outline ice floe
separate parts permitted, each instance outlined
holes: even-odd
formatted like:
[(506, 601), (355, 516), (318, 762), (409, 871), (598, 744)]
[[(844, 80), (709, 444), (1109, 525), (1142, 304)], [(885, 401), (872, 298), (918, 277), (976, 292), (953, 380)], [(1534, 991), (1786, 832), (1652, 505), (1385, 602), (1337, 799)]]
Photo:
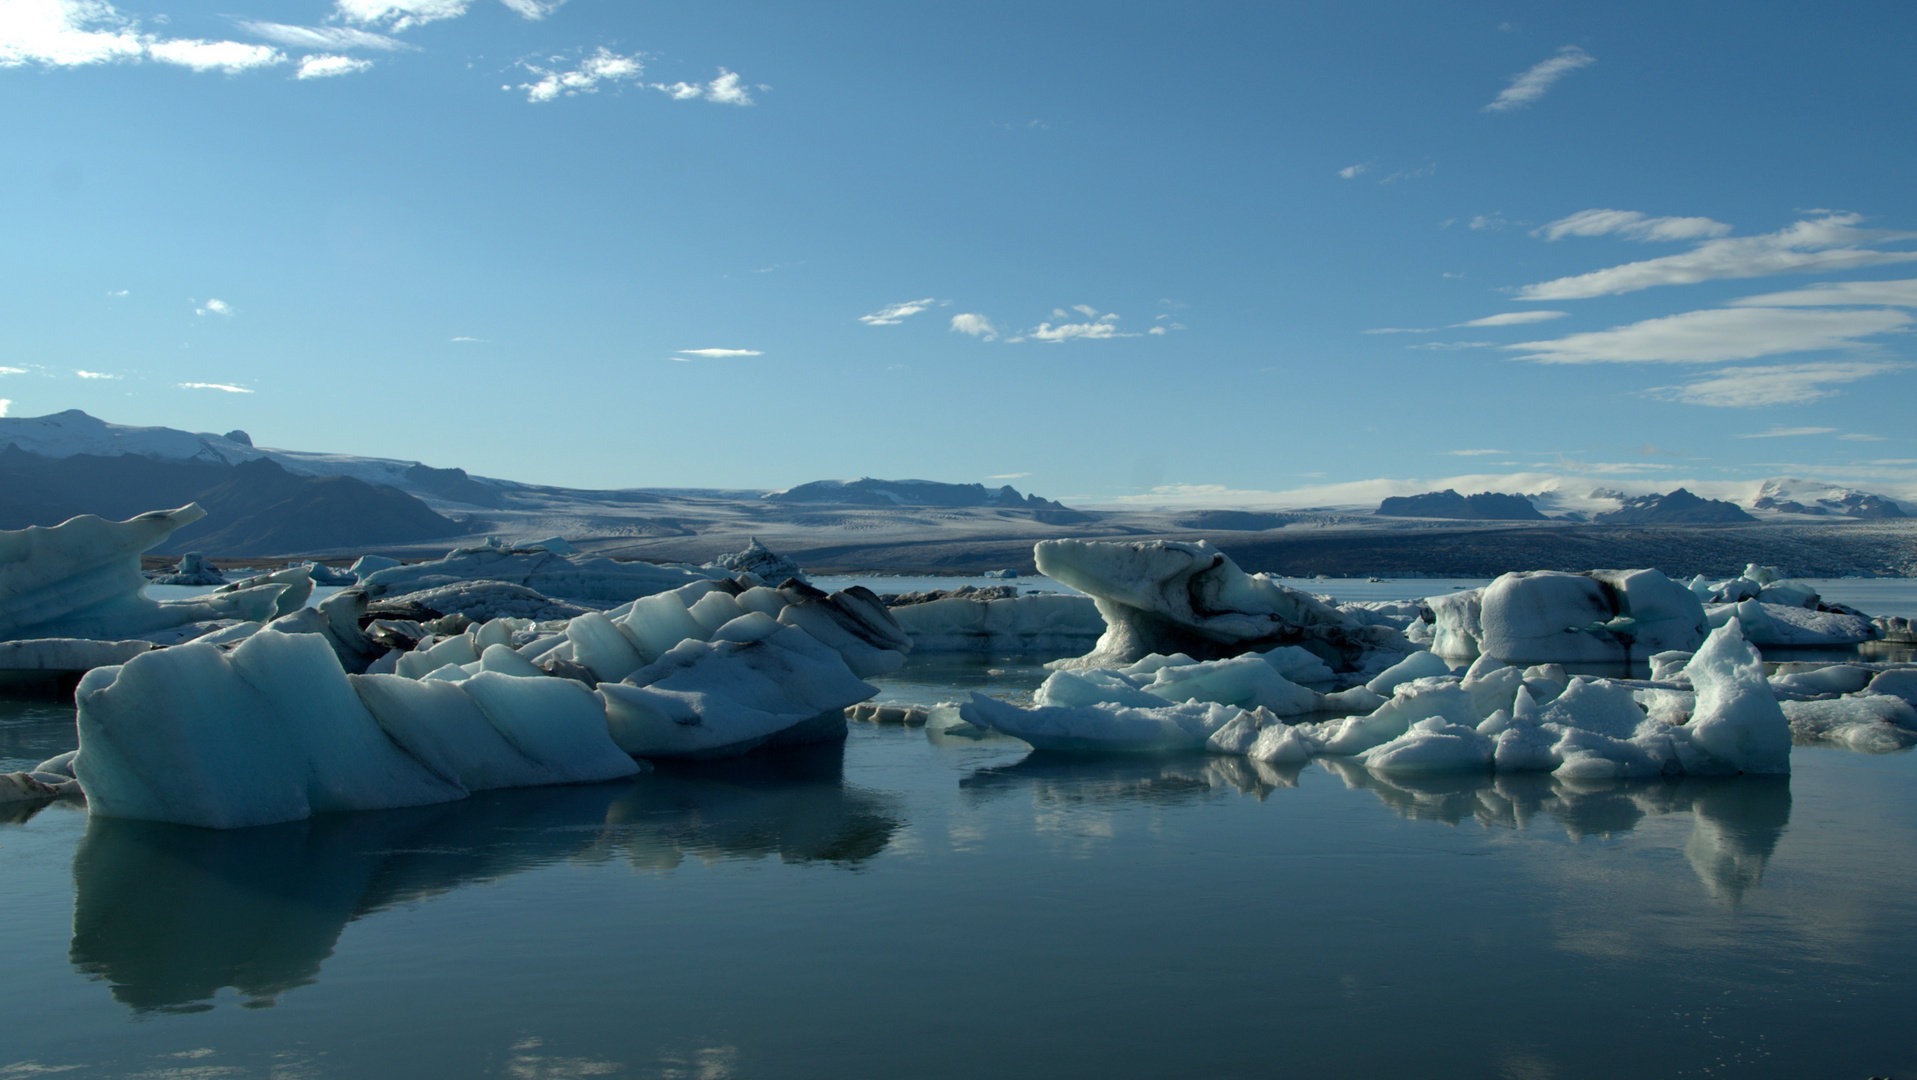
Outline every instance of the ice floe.
[(1088, 650), (1108, 629), (1092, 597), (1056, 593), (1039, 593), (991, 599), (949, 594), (917, 603), (898, 604), (890, 608), (893, 617), (911, 635), (915, 648), (926, 651), (1059, 653)]
[(1667, 650), (1696, 650), (1710, 628), (1702, 602), (1690, 590), (1655, 570), (1594, 570), (1578, 574), (1550, 571), (1505, 573), (1486, 587), (1430, 598), (1434, 619), (1432, 650), (1444, 657), (1468, 661), (1485, 654), (1508, 663), (1630, 663)]

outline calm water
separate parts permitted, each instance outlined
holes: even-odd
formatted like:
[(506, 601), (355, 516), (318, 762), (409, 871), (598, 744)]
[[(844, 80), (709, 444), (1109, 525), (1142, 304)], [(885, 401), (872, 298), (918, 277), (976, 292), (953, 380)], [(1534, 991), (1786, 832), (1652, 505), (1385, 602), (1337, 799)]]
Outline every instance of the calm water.
[[(12, 969), (0, 989), (0, 1076), (314, 1077), (1375, 1076), (1556, 1078), (1642, 1076), (1843, 1077), (1917, 1074), (1917, 905), (1909, 881), (1917, 856), (1917, 758), (1798, 749), (1794, 777), (1578, 788), (1541, 777), (1390, 783), (1351, 767), (1259, 768), (1239, 759), (1054, 759), (1006, 739), (934, 741), (919, 730), (854, 724), (848, 742), (793, 755), (670, 769), (619, 784), (484, 794), (458, 804), (226, 832), (94, 819), (61, 804), (0, 827), (0, 949)], [(12, 768), (72, 743), (71, 710), (17, 700), (0, 707), (0, 752)], [(893, 677), (892, 686), (1016, 688), (1032, 671), (981, 659)]]

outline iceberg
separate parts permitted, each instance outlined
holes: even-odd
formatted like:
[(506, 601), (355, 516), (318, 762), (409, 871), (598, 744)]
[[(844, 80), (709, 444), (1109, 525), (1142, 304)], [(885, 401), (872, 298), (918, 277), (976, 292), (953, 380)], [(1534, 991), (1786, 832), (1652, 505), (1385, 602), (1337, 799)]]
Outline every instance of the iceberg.
[(1701, 600), (1690, 590), (1655, 570), (1595, 570), (1577, 574), (1549, 571), (1506, 573), (1482, 589), (1468, 590), (1429, 599), (1434, 619), (1432, 650), (1447, 659), (1472, 660), (1485, 655), (1510, 664), (1563, 663), (1630, 663), (1667, 650), (1696, 650), (1710, 628)]
[(750, 538), (748, 546), (740, 552), (720, 556), (704, 565), (702, 569), (718, 571), (728, 576), (743, 572), (752, 574), (767, 584), (780, 585), (790, 578), (809, 583), (803, 568), (795, 561), (772, 552), (756, 536)]
[(228, 650), (199, 642), (145, 653), (119, 666), (96, 668), (84, 677), (76, 694), (80, 747), (72, 765), (94, 814), (229, 829), (298, 820), (320, 811), (400, 808), (449, 801), (489, 787), (603, 780), (632, 774), (641, 767), (613, 744), (593, 694), (566, 679), (517, 679), (488, 672), (428, 687), (394, 676), (348, 676), (322, 635), (263, 629)]
[[(1201, 750), (1274, 762), (1342, 756), (1379, 773), (1544, 772), (1588, 780), (1667, 775), (1788, 774), (1793, 730), (1764, 676), (1762, 660), (1733, 623), (1712, 631), (1685, 667), (1692, 689), (1564, 674), (1556, 664), (1520, 669), (1484, 658), (1459, 678), (1438, 658), (1407, 662), (1388, 679), (1389, 699), (1367, 687), (1319, 697), (1322, 709), (1363, 702), (1369, 711), (1336, 719), (1312, 720), (1278, 715), (1290, 703), (1265, 696), (1263, 681), (1240, 674), (1253, 657), (1191, 664), (1141, 662), (1127, 669), (1055, 671), (1027, 709), (976, 694), (957, 713), (968, 724), (1020, 738), (1043, 750), (1160, 752)], [(1879, 694), (1879, 703), (1850, 706), (1852, 718), (1896, 725), (1901, 699)], [(1179, 704), (1153, 702), (1164, 689), (1199, 691)], [(1883, 731), (1872, 729), (1873, 744), (1883, 742)]]
[(56, 526), (0, 532), (0, 641), (45, 638), (122, 640), (190, 623), (221, 619), (260, 620), (272, 618), (287, 584), (269, 583), (258, 587), (234, 588), (186, 601), (160, 603), (143, 595), (147, 582), (140, 568), (140, 554), (164, 541), (172, 532), (206, 516), (196, 503), (175, 510), (144, 513), (121, 523), (85, 514)]
[(218, 568), (204, 561), (204, 555), (199, 552), (184, 553), (173, 572), (156, 576), (151, 579), (154, 584), (192, 586), (225, 585), (227, 580)]
[(619, 562), (601, 557), (559, 555), (543, 547), (521, 548), (491, 544), (456, 549), (437, 561), (388, 567), (363, 576), (359, 582), (372, 600), (473, 581), (494, 581), (523, 586), (549, 597), (593, 607), (608, 607), (711, 578), (713, 576), (684, 568), (659, 566), (641, 562)]
[(1395, 656), (1412, 651), (1402, 635), (1388, 626), (1366, 625), (1309, 594), (1280, 585), (1265, 575), (1249, 575), (1208, 542), (1109, 542), (1048, 539), (1034, 546), (1038, 571), (1093, 598), (1107, 628), (1090, 653), (1059, 664), (1077, 667), (1114, 667), (1129, 664), (1153, 653), (1184, 653), (1198, 660), (1219, 659), (1282, 645), (1305, 647), (1337, 671), (1356, 671), (1386, 655)]

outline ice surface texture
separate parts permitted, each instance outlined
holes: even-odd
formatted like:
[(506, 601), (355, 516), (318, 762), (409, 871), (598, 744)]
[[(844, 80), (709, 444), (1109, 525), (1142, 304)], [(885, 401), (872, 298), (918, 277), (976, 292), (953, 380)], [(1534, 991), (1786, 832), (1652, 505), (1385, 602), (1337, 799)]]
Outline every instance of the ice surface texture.
[(1507, 573), (1481, 589), (1463, 591), (1429, 599), (1435, 622), (1432, 649), (1449, 660), (1471, 661), (1483, 654), (1508, 663), (1629, 663), (1666, 650), (1696, 650), (1710, 627), (1697, 595), (1655, 570), (1594, 570), (1579, 574), (1545, 571)]
[[(1418, 654), (1361, 689), (1318, 695), (1278, 675), (1276, 665), (1259, 656), (1183, 664), (1188, 658), (1154, 658), (1120, 670), (1056, 672), (1035, 695), (1036, 708), (1024, 709), (975, 694), (958, 712), (963, 721), (1009, 734), (1047, 750), (1146, 751), (1203, 750), (1275, 763), (1321, 755), (1348, 757), (1377, 772), (1410, 774), (1470, 771), (1544, 772), (1589, 779), (1667, 775), (1785, 774), (1789, 772), (1793, 729), (1764, 675), (1761, 659), (1733, 622), (1712, 632), (1685, 668), (1691, 690), (1566, 675), (1556, 664), (1520, 669), (1486, 657), (1458, 677), (1433, 653)], [(1903, 699), (1877, 694), (1877, 702), (1834, 708), (1844, 721), (1891, 723)], [(1363, 714), (1325, 720), (1302, 720), (1314, 698), (1317, 710), (1361, 710)], [(1883, 730), (1845, 730), (1837, 739), (1884, 742)]]
[(1106, 631), (1106, 622), (1091, 597), (1045, 593), (1007, 598), (983, 600), (953, 596), (890, 608), (892, 616), (911, 636), (915, 649), (922, 651), (993, 652), (1060, 652), (1090, 648)]
[(549, 597), (602, 608), (707, 579), (705, 574), (683, 568), (663, 567), (641, 562), (624, 563), (598, 557), (560, 555), (543, 547), (519, 548), (489, 545), (457, 549), (435, 562), (388, 567), (362, 576), (361, 585), (373, 599), (472, 581), (494, 581), (524, 586)]
[(1338, 671), (1358, 671), (1379, 654), (1402, 654), (1412, 650), (1401, 634), (1387, 626), (1366, 625), (1309, 594), (1281, 586), (1264, 575), (1248, 575), (1209, 543), (1049, 540), (1034, 546), (1039, 572), (1093, 597), (1108, 627), (1092, 651), (1069, 665), (1088, 668), (1122, 666), (1154, 653), (1182, 653), (1204, 661), (1282, 645), (1303, 646)]

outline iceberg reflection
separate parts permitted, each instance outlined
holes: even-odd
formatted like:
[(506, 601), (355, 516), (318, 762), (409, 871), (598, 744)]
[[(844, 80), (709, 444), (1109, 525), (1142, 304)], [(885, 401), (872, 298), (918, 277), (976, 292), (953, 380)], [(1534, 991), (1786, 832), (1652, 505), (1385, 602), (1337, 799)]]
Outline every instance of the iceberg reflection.
[(486, 792), (461, 802), (398, 810), (318, 815), (295, 823), (235, 830), (210, 830), (146, 821), (92, 817), (74, 858), (75, 910), (69, 961), (81, 972), (108, 981), (115, 999), (137, 1010), (199, 1011), (223, 988), (237, 989), (250, 1007), (269, 1006), (283, 992), (315, 981), (348, 922), (377, 911), (562, 861), (626, 860), (646, 870), (670, 869), (684, 859), (764, 858), (854, 866), (883, 850), (902, 823), (887, 797), (843, 782), (843, 743), (696, 766), (679, 766), (609, 784)]

